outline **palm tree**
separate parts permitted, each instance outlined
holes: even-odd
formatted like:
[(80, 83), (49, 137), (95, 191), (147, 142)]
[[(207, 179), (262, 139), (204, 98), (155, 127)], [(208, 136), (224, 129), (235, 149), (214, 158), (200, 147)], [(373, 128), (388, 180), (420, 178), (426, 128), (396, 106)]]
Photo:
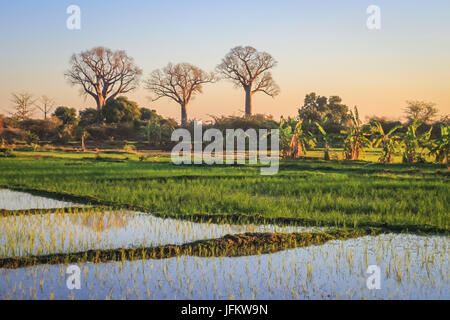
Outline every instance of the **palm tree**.
[(436, 159), (436, 162), (441, 163), (445, 162), (449, 170), (450, 168), (449, 160), (450, 148), (450, 126), (445, 124), (441, 124), (440, 129), (441, 127), (441, 134), (440, 138), (431, 141), (429, 148), (431, 155), (435, 155)]
[[(424, 146), (428, 145), (431, 134), (432, 128), (431, 126), (430, 130), (418, 136), (416, 132), (418, 127), (420, 127), (422, 123), (416, 117), (412, 123), (408, 126), (407, 131), (402, 137), (403, 147), (404, 148), (403, 155), (403, 163), (413, 163), (423, 159)], [(420, 151), (418, 156), (417, 152), (418, 148), (422, 148), (421, 153)]]
[(344, 142), (344, 155), (347, 160), (359, 160), (360, 153), (365, 147), (370, 145), (370, 141), (366, 138), (369, 134), (365, 132), (367, 126), (363, 124), (359, 117), (359, 113), (357, 108), (355, 105), (354, 113), (350, 111), (351, 117), (351, 126), (340, 132), (346, 135)]
[(373, 120), (371, 124), (372, 133), (374, 137), (373, 138), (372, 145), (376, 148), (381, 146), (382, 150), (382, 154), (379, 160), (382, 163), (391, 163), (393, 160), (393, 155), (399, 147), (399, 137), (394, 134), (396, 130), (402, 127), (400, 124), (392, 128), (386, 135), (379, 121)]

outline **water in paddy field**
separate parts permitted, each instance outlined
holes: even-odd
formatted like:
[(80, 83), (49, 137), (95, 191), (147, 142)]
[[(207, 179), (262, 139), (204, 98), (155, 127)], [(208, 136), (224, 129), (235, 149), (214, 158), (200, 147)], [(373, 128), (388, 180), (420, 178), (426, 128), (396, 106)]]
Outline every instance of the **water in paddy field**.
[[(0, 299), (124, 299), (364, 299), (450, 299), (449, 236), (422, 236), (402, 234), (388, 234), (341, 241), (332, 241), (323, 245), (282, 251), (277, 253), (230, 258), (225, 257), (205, 258), (186, 256), (157, 260), (153, 259), (102, 263), (79, 263), (81, 290), (69, 290), (66, 283), (69, 276), (66, 272), (68, 265), (40, 265), (16, 269), (0, 269)], [(88, 211), (82, 212), (5, 216), (0, 218), (0, 258), (62, 252), (76, 252), (99, 248), (146, 247), (168, 244), (177, 244), (247, 232), (294, 232), (311, 231), (312, 228), (198, 223), (173, 219), (162, 219), (149, 214), (125, 211), (109, 212)], [(1, 190), (0, 195), (0, 205), (13, 203), (17, 207), (30, 209), (37, 204), (45, 204), (49, 209), (59, 202), (16, 192), (8, 192)], [(380, 271), (380, 289), (368, 290), (366, 282), (371, 275), (366, 272), (369, 265), (377, 265)]]
[[(126, 211), (103, 212), (86, 210), (85, 212), (54, 213), (30, 215), (15, 215), (0, 217), (0, 258), (58, 253), (78, 252), (93, 249), (106, 249), (144, 247), (150, 247), (171, 244), (180, 244), (207, 239), (219, 238), (229, 234), (239, 234), (249, 232), (278, 232), (287, 233), (319, 230), (319, 228), (312, 228), (289, 226), (261, 225), (248, 224), (244, 225), (229, 224), (197, 223), (184, 220), (170, 219), (164, 219), (145, 213)], [(35, 197), (39, 203), (44, 203), (48, 199), (40, 197)], [(7, 200), (16, 199), (13, 192), (11, 198)]]
[(130, 212), (131, 211), (99, 212), (90, 212), (56, 213), (31, 215), (21, 215), (0, 217), (0, 258), (41, 254), (78, 252), (93, 249), (106, 249), (144, 247), (150, 247), (171, 244), (182, 244), (199, 240), (219, 238), (229, 234), (239, 234), (249, 232), (280, 232), (287, 233), (309, 231), (313, 228), (286, 226), (260, 225), (249, 224), (245, 225), (198, 223), (182, 220), (158, 218), (150, 214)]
[(17, 210), (40, 209), (62, 208), (78, 206), (77, 204), (68, 202), (61, 201), (43, 197), (32, 195), (28, 193), (9, 190), (7, 189), (0, 189), (0, 210)]
[[(81, 290), (69, 290), (66, 285), (66, 265), (42, 265), (13, 270), (0, 268), (0, 299), (47, 299), (51, 297), (58, 299), (225, 299), (450, 299), (448, 237), (426, 237), (411, 235), (397, 235), (389, 234), (375, 237), (371, 236), (344, 241), (333, 241), (323, 245), (289, 250), (271, 254), (232, 258), (203, 258), (186, 256), (160, 260), (146, 260), (103, 263), (99, 264), (85, 263), (80, 264)], [(378, 265), (381, 269), (379, 290), (369, 290), (366, 285), (369, 276), (366, 272), (369, 265)]]

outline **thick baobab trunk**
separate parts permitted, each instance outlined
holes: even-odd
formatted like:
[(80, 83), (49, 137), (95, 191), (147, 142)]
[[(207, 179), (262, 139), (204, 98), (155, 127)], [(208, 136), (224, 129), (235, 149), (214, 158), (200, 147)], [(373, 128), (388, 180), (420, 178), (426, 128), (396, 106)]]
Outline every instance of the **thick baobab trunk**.
[(184, 128), (186, 126), (187, 122), (187, 105), (188, 104), (185, 103), (181, 104), (181, 124)]
[(98, 115), (97, 124), (102, 124), (103, 122), (102, 110), (104, 106), (106, 103), (106, 101), (103, 96), (98, 96), (95, 98), (97, 105), (97, 109)]
[(249, 86), (245, 87), (244, 86), (245, 94), (245, 116), (251, 116), (252, 114), (252, 96), (251, 87)]
[(95, 100), (96, 100), (97, 106), (97, 111), (101, 111), (106, 102), (106, 101), (103, 96), (99, 96), (101, 95), (97, 96)]

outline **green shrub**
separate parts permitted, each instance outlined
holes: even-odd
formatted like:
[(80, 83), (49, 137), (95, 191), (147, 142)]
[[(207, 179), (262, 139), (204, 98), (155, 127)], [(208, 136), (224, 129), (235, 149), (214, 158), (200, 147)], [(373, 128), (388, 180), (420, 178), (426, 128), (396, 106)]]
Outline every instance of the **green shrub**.
[(15, 157), (17, 156), (13, 153), (13, 149), (11, 148), (0, 148), (0, 157), (8, 158)]
[(123, 151), (129, 153), (135, 153), (137, 152), (137, 148), (133, 145), (128, 144), (123, 147)]

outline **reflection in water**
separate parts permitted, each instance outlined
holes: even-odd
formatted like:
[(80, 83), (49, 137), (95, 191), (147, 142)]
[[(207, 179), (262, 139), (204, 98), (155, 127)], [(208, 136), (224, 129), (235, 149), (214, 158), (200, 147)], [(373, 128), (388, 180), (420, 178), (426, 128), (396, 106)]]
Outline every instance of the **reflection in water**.
[(90, 228), (96, 232), (105, 232), (112, 228), (115, 229), (125, 228), (128, 224), (127, 220), (124, 216), (124, 212), (119, 211), (115, 211), (108, 214), (94, 215), (75, 215), (71, 216), (71, 223), (77, 223), (83, 226)]
[[(0, 269), (0, 299), (47, 299), (52, 295), (57, 299), (192, 299), (446, 299), (450, 299), (450, 278), (448, 237), (424, 237), (412, 235), (390, 235), (371, 236), (344, 241), (332, 241), (320, 246), (293, 249), (272, 254), (233, 258), (204, 258), (185, 256), (160, 260), (143, 260), (95, 264), (89, 263), (80, 263), (81, 273), (81, 290), (66, 290), (66, 265), (42, 265), (19, 269)], [(381, 290), (369, 290), (366, 285), (368, 276), (366, 268), (370, 265), (378, 265), (381, 270)], [(38, 283), (44, 279), (46, 283), (40, 288)]]
[(286, 233), (310, 231), (314, 228), (296, 227), (285, 227), (270, 225), (241, 225), (202, 223), (181, 220), (160, 218), (149, 214), (126, 211), (100, 212), (86, 211), (81, 212), (10, 216), (0, 217), (0, 257), (8, 257), (85, 251), (91, 249), (107, 249), (141, 247), (150, 247), (171, 244), (181, 244), (199, 240), (219, 238), (229, 234), (238, 234), (248, 232), (282, 232)]
[(31, 195), (31, 194), (22, 192), (14, 191), (6, 189), (0, 189), (0, 210), (17, 210), (40, 209), (44, 209), (61, 208), (79, 206), (79, 205), (73, 203), (61, 201), (43, 197)]
[[(18, 269), (0, 269), (0, 299), (47, 299), (51, 297), (59, 299), (75, 298), (84, 299), (326, 299), (450, 299), (449, 237), (426, 237), (411, 235), (394, 235), (390, 234), (342, 241), (332, 241), (320, 246), (293, 249), (272, 254), (232, 258), (204, 258), (184, 256), (169, 259), (114, 262), (97, 264), (89, 263), (79, 263), (82, 270), (82, 290), (69, 291), (66, 286), (66, 265), (41, 265)], [(314, 228), (292, 227), (282, 227), (270, 225), (239, 225), (200, 223), (171, 219), (163, 219), (148, 214), (125, 211), (105, 212), (80, 212), (9, 216), (0, 217), (0, 258), (41, 254), (85, 251), (89, 249), (108, 249), (124, 247), (148, 247), (169, 244), (178, 244), (248, 232), (297, 232), (310, 231)], [(38, 208), (64, 207), (72, 204), (0, 189), (0, 208), (12, 210)], [(369, 291), (366, 286), (368, 265), (378, 265), (381, 271), (381, 289)]]

